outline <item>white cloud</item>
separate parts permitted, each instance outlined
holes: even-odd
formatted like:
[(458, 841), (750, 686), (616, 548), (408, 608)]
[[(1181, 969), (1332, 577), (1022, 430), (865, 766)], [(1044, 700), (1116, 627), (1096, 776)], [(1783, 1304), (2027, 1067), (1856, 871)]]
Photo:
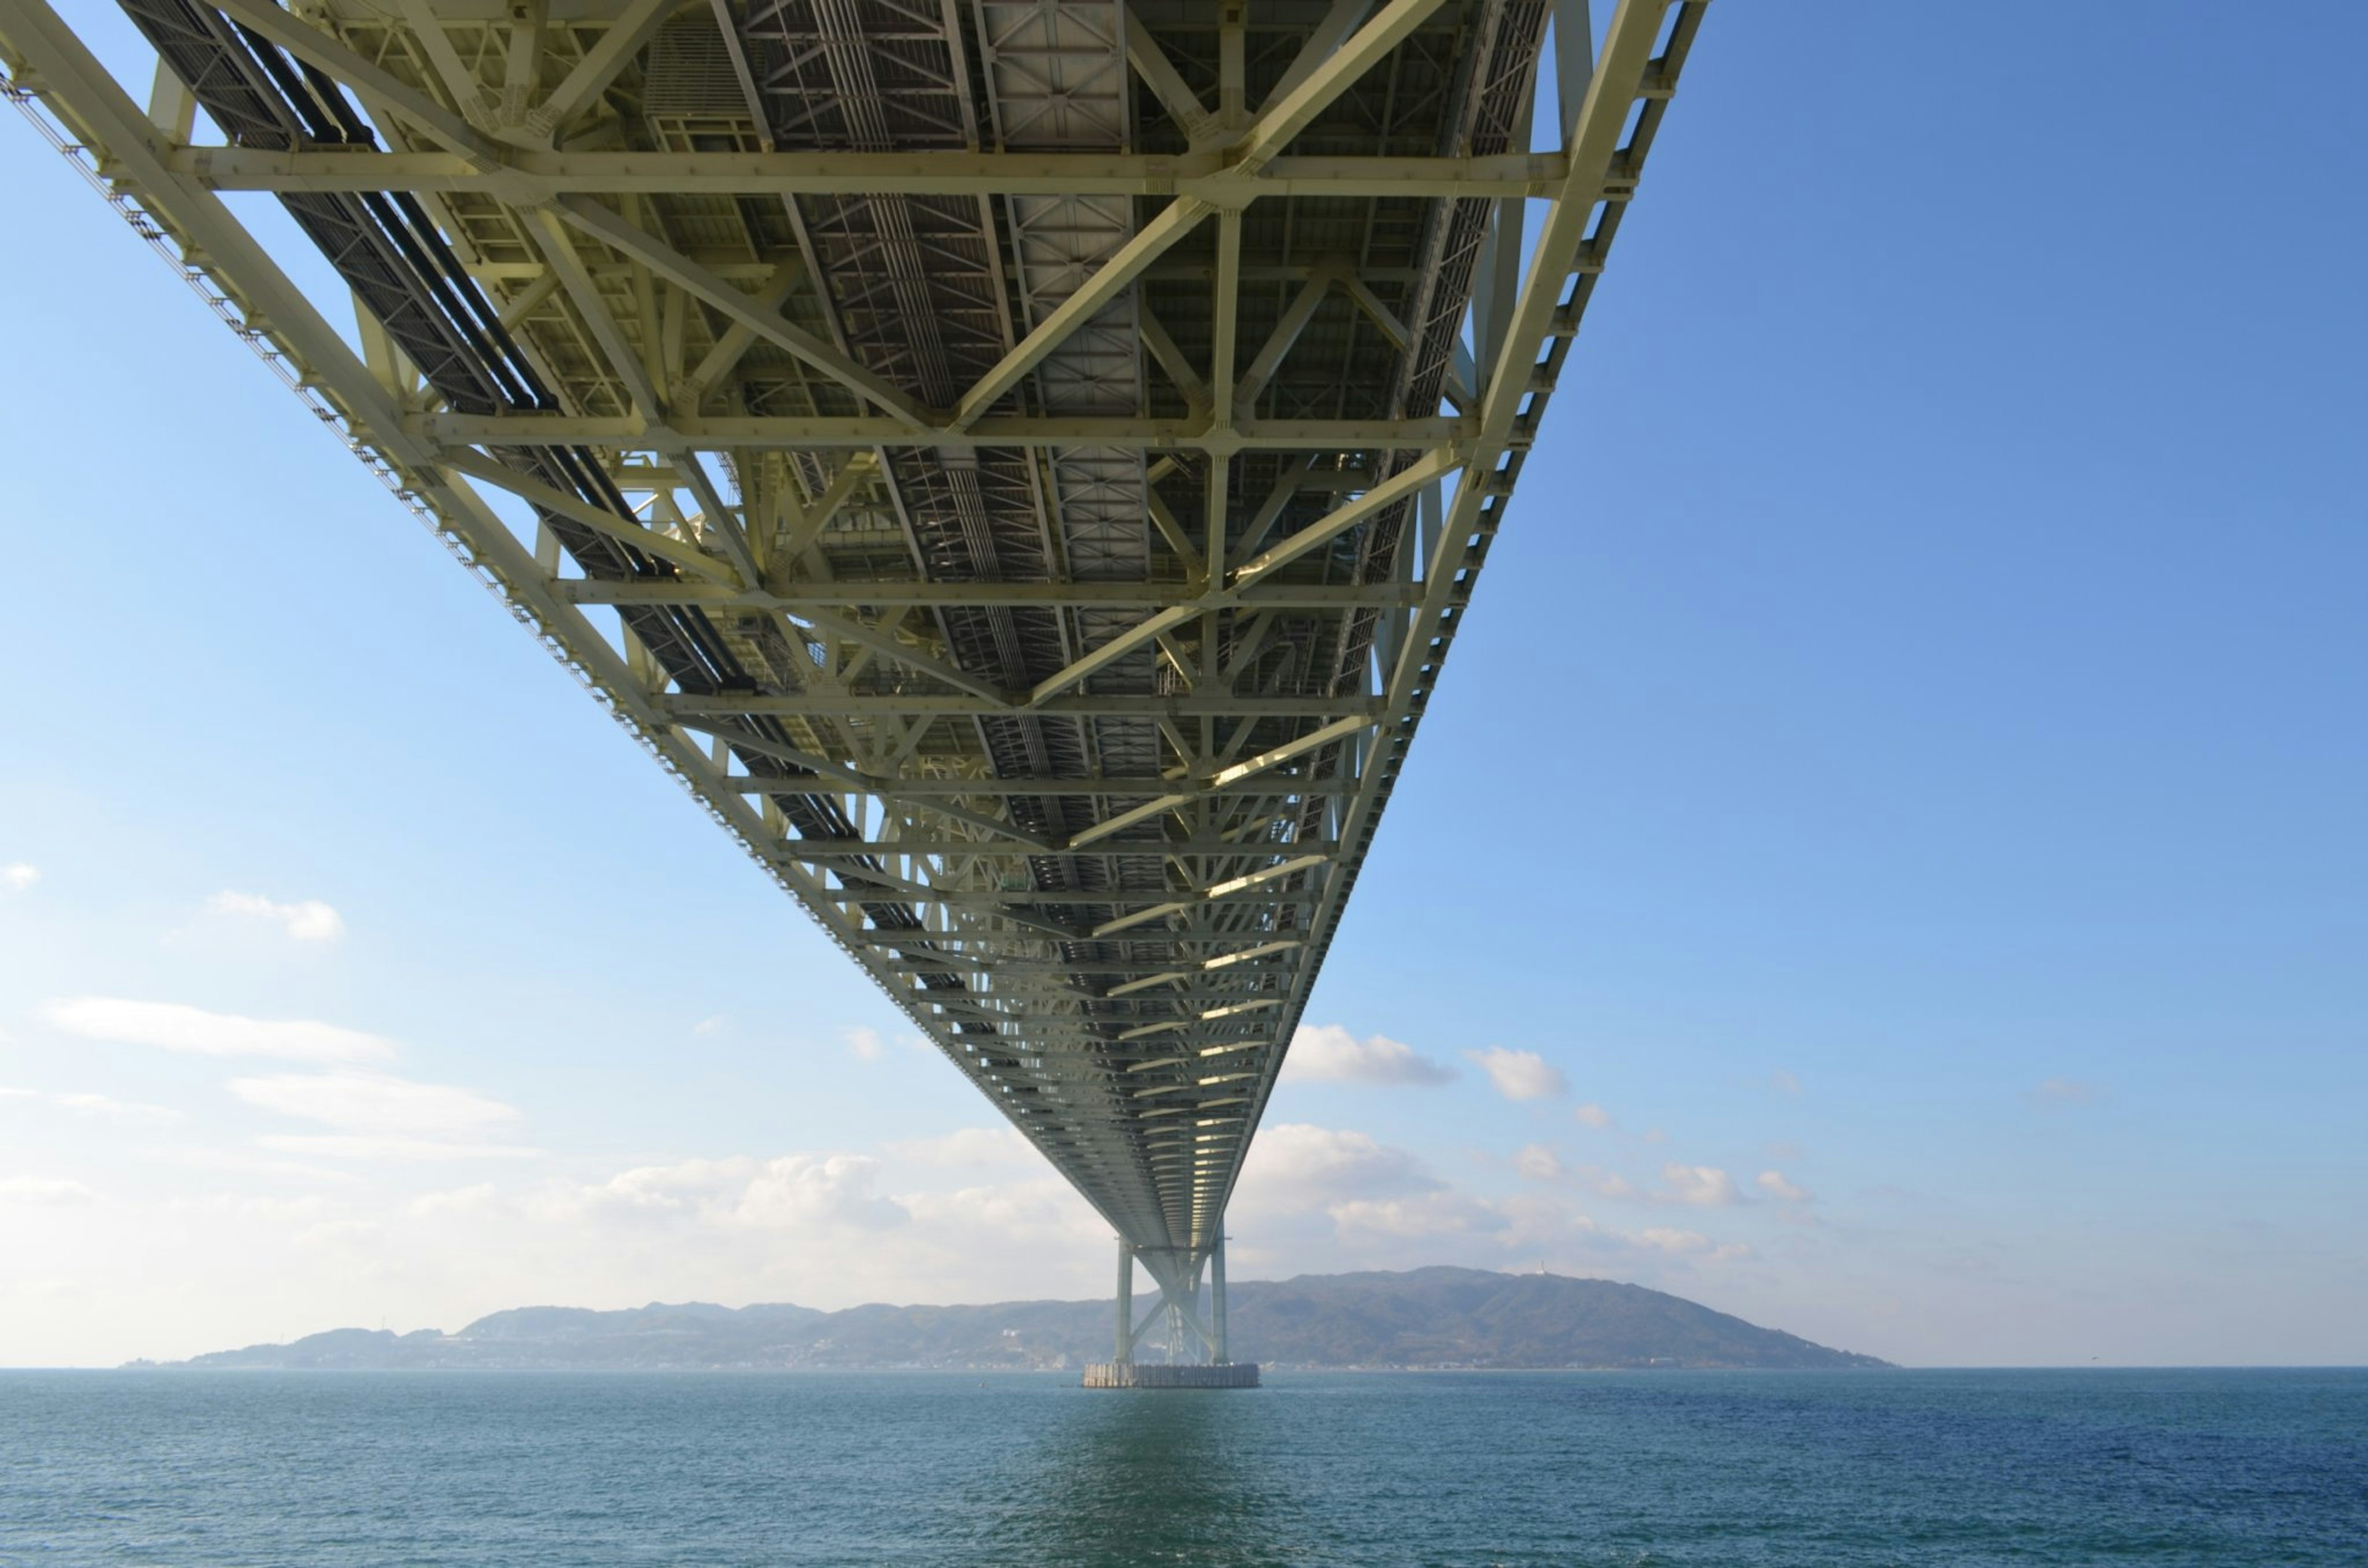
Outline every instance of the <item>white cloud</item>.
[(311, 1194), (291, 1198), (215, 1192), (165, 1199), (159, 1210), (176, 1221), (202, 1215), (221, 1215), (271, 1227), (284, 1233), (289, 1226), (319, 1222), (324, 1217), (334, 1216), (342, 1206), (322, 1195)]
[(48, 1206), (85, 1203), (93, 1200), (97, 1195), (84, 1183), (68, 1179), (25, 1176), (0, 1178), (0, 1201)]
[(1591, 1165), (1571, 1165), (1549, 1145), (1532, 1143), (1516, 1152), (1510, 1163), (1531, 1184), (1503, 1197), (1484, 1196), (1443, 1180), (1415, 1155), (1354, 1131), (1284, 1123), (1263, 1131), (1249, 1157), (1232, 1212), (1241, 1276), (1458, 1263), (1487, 1267), (1531, 1267), (1546, 1258), (1557, 1271), (1594, 1273), (1610, 1268), (1676, 1283), (1700, 1267), (1749, 1255), (1693, 1230), (1664, 1226), (1632, 1233), (1600, 1224), (1579, 1207), (1577, 1191), (1645, 1199), (1626, 1179)]
[(316, 1074), (286, 1074), (233, 1080), (228, 1088), (240, 1099), (267, 1110), (322, 1123), (337, 1131), (327, 1134), (269, 1134), (256, 1140), (261, 1146), (280, 1153), (317, 1157), (410, 1162), (532, 1157), (541, 1151), (496, 1140), (520, 1115), (514, 1108), (458, 1086), (423, 1083), (378, 1074), (340, 1072)]
[(738, 1197), (735, 1217), (746, 1225), (779, 1229), (816, 1222), (866, 1230), (884, 1229), (903, 1225), (912, 1218), (909, 1210), (894, 1199), (874, 1195), (880, 1162), (864, 1156), (832, 1155), (824, 1157), (796, 1156), (767, 1162)]
[(1336, 1205), (1329, 1211), (1341, 1238), (1354, 1244), (1363, 1233), (1396, 1239), (1429, 1239), (1462, 1234), (1486, 1234), (1504, 1231), (1508, 1222), (1504, 1215), (1483, 1200), (1452, 1190), (1440, 1190), (1385, 1199), (1356, 1199)]
[(1513, 1162), (1517, 1173), (1532, 1181), (1583, 1188), (1606, 1198), (1625, 1199), (1641, 1196), (1635, 1187), (1623, 1176), (1591, 1165), (1572, 1165), (1565, 1164), (1555, 1151), (1540, 1144), (1529, 1144), (1516, 1153)]
[(0, 1086), (0, 1101), (14, 1099), (51, 1105), (79, 1115), (101, 1117), (117, 1120), (154, 1123), (178, 1119), (181, 1113), (169, 1108), (116, 1099), (101, 1094), (83, 1092), (54, 1092)]
[(1498, 1093), (1508, 1099), (1518, 1101), (1555, 1097), (1566, 1092), (1566, 1083), (1562, 1073), (1536, 1052), (1493, 1046), (1484, 1051), (1467, 1051), (1463, 1054), (1483, 1069)]
[(794, 1301), (834, 1308), (868, 1301), (936, 1301), (1083, 1297), (1108, 1289), (1109, 1224), (1051, 1172), (948, 1188), (888, 1189), (888, 1165), (868, 1154), (814, 1150), (766, 1157), (695, 1158), (635, 1167), (591, 1183), (550, 1179), (510, 1199), (495, 1197), (474, 1210), (439, 1211), (434, 1219), (440, 1248), (468, 1247), (472, 1260), (494, 1254), (512, 1278), (484, 1299), (491, 1307), (529, 1300), (625, 1302), (649, 1300), (652, 1278), (667, 1280), (668, 1299)]
[[(1042, 1256), (1045, 1248), (1081, 1248), (1088, 1254), (1099, 1254), (1108, 1246), (1108, 1226), (1061, 1178), (1049, 1175), (1030, 1180), (969, 1187), (949, 1193), (916, 1192), (900, 1196), (896, 1200), (912, 1217), (911, 1233), (916, 1237), (939, 1235), (967, 1238), (972, 1246), (981, 1235), (996, 1237), (997, 1246), (1019, 1249), (1022, 1256)], [(1040, 1280), (1030, 1287), (1031, 1294), (1042, 1290)]]
[(22, 861), (0, 866), (0, 884), (11, 892), (19, 893), (28, 892), (40, 881), (42, 873), (38, 867)]
[(228, 1174), (294, 1178), (307, 1181), (350, 1184), (361, 1179), (349, 1172), (286, 1160), (268, 1158), (236, 1150), (204, 1147), (150, 1148), (142, 1152), (142, 1157), (160, 1164), (188, 1169)]
[(461, 1087), (426, 1083), (373, 1073), (341, 1072), (323, 1074), (291, 1074), (232, 1080), (230, 1092), (247, 1103), (286, 1115), (321, 1122), (347, 1133), (457, 1140), (486, 1134), (520, 1119), (518, 1109)]
[(160, 1122), (178, 1119), (182, 1114), (174, 1108), (141, 1102), (125, 1101), (91, 1091), (53, 1094), (51, 1100), (63, 1108), (80, 1114), (139, 1122)]
[(257, 1145), (280, 1153), (318, 1157), (391, 1162), (444, 1162), (471, 1160), (535, 1158), (544, 1151), (523, 1145), (391, 1136), (331, 1134), (276, 1134), (258, 1137)]
[(1518, 1151), (1513, 1159), (1514, 1167), (1518, 1174), (1529, 1179), (1544, 1182), (1559, 1182), (1565, 1179), (1567, 1172), (1562, 1161), (1553, 1150), (1539, 1144), (1529, 1144)]
[(1800, 1079), (1790, 1071), (1779, 1069), (1772, 1072), (1770, 1076), (1770, 1085), (1777, 1093), (1791, 1097), (1798, 1097), (1803, 1092)]
[(1252, 1144), (1244, 1166), (1240, 1190), (1252, 1203), (1290, 1209), (1320, 1208), (1332, 1203), (1374, 1199), (1435, 1189), (1441, 1185), (1418, 1158), (1408, 1152), (1384, 1145), (1363, 1132), (1285, 1122), (1264, 1129)]
[(843, 1031), (843, 1039), (857, 1058), (867, 1062), (879, 1060), (885, 1049), (883, 1038), (877, 1029), (868, 1027), (853, 1027)]
[(208, 900), (208, 912), (219, 915), (258, 919), (279, 925), (291, 940), (306, 942), (329, 942), (342, 936), (345, 926), (338, 911), (319, 899), (280, 903), (262, 895), (223, 890)]
[(1589, 1128), (1599, 1130), (1610, 1129), (1614, 1123), (1614, 1118), (1610, 1112), (1599, 1104), (1588, 1102), (1577, 1107), (1574, 1112), (1575, 1120)]
[(1674, 1163), (1664, 1165), (1664, 1189), (1654, 1196), (1664, 1200), (1696, 1206), (1726, 1206), (1742, 1202), (1743, 1196), (1732, 1175), (1723, 1169)]
[(1439, 1237), (1490, 1233), (1504, 1229), (1505, 1219), (1486, 1202), (1449, 1187), (1413, 1153), (1383, 1144), (1365, 1132), (1286, 1122), (1262, 1130), (1247, 1160), (1235, 1211), (1242, 1217), (1244, 1229), (1287, 1245), (1290, 1236), (1304, 1237), (1303, 1244), (1329, 1244), (1362, 1249)]
[(1287, 1081), (1349, 1082), (1386, 1085), (1438, 1085), (1458, 1076), (1454, 1067), (1419, 1053), (1405, 1043), (1376, 1033), (1360, 1040), (1340, 1025), (1302, 1026), (1293, 1035), (1281, 1076)]
[(1761, 1172), (1755, 1179), (1755, 1184), (1760, 1190), (1780, 1200), (1790, 1202), (1805, 1202), (1811, 1196), (1807, 1190), (1790, 1180), (1779, 1169)]
[(875, 1193), (880, 1162), (866, 1156), (833, 1153), (788, 1155), (763, 1161), (744, 1157), (689, 1160), (670, 1165), (640, 1167), (622, 1172), (602, 1184), (576, 1188), (549, 1199), (562, 1211), (616, 1219), (669, 1221), (689, 1220), (734, 1229), (781, 1231), (812, 1228), (871, 1232), (896, 1229), (911, 1221), (912, 1212), (897, 1200)]
[(1554, 1151), (1535, 1143), (1520, 1150), (1514, 1158), (1516, 1172), (1531, 1180), (1582, 1189), (1606, 1199), (1704, 1207), (1727, 1207), (1744, 1201), (1744, 1194), (1733, 1176), (1716, 1167), (1670, 1163), (1663, 1167), (1661, 1187), (1646, 1191), (1619, 1173), (1591, 1165), (1566, 1165)]
[(323, 1221), (294, 1233), (289, 1239), (295, 1246), (309, 1248), (336, 1247), (375, 1247), (385, 1235), (385, 1226), (380, 1222), (360, 1219), (336, 1219)]
[(425, 1194), (412, 1200), (406, 1205), (406, 1211), (416, 1218), (431, 1218), (446, 1215), (474, 1213), (489, 1207), (495, 1199), (495, 1188), (490, 1182)]
[(1638, 1233), (1640, 1238), (1646, 1244), (1666, 1252), (1678, 1253), (1708, 1252), (1713, 1247), (1710, 1238), (1695, 1232), (1656, 1227), (1646, 1229)]
[(602, 1183), (568, 1190), (555, 1200), (608, 1211), (686, 1211), (697, 1208), (700, 1198), (746, 1183), (759, 1163), (746, 1157), (687, 1160), (669, 1165), (635, 1167), (620, 1173)]
[(728, 1016), (719, 1016), (708, 1017), (694, 1025), (691, 1032), (696, 1036), (713, 1036), (730, 1029), (732, 1020)]
[(882, 1146), (892, 1156), (919, 1164), (943, 1167), (965, 1167), (1024, 1165), (1040, 1161), (1042, 1156), (1015, 1128), (1006, 1125), (996, 1127), (962, 1128), (939, 1137), (890, 1142)]
[(1644, 1230), (1632, 1237), (1622, 1238), (1637, 1247), (1666, 1254), (1721, 1262), (1747, 1259), (1754, 1256), (1753, 1248), (1744, 1243), (1720, 1244), (1698, 1232), (1656, 1227)]
[(47, 1002), (39, 1013), (51, 1026), (81, 1038), (148, 1046), (189, 1054), (222, 1056), (249, 1055), (327, 1063), (352, 1062), (390, 1059), (396, 1051), (392, 1042), (379, 1037), (313, 1020), (268, 1020), (209, 1012), (188, 1006), (103, 998), (71, 998)]

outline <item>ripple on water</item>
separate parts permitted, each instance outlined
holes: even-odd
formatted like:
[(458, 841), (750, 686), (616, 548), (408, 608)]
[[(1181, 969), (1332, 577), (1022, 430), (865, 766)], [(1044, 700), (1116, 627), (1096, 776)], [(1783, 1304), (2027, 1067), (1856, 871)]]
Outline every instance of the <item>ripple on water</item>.
[(2355, 1371), (1269, 1374), (1264, 1390), (1214, 1392), (1083, 1391), (1067, 1376), (932, 1374), (137, 1373), (0, 1373), (0, 1565), (168, 1564), (175, 1568), (693, 1565), (734, 1568), (841, 1563), (1255, 1568), (1408, 1562), (1451, 1568), (1909, 1568), (2158, 1563), (2357, 1567), (2368, 1555), (2368, 1374)]

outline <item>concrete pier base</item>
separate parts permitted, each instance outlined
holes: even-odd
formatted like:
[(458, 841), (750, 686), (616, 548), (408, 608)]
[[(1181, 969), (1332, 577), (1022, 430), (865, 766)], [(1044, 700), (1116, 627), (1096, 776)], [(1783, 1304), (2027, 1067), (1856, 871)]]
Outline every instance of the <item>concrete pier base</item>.
[(1083, 1386), (1089, 1388), (1200, 1389), (1258, 1388), (1259, 1369), (1258, 1363), (1224, 1363), (1209, 1365), (1143, 1363), (1122, 1362), (1088, 1364), (1084, 1374)]

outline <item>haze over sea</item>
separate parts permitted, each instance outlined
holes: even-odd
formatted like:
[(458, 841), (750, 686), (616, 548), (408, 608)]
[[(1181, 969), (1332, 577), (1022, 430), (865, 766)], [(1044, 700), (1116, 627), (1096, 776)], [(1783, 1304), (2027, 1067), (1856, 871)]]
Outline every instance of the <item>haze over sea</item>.
[(2368, 1551), (2368, 1370), (1276, 1373), (1264, 1390), (1220, 1396), (1084, 1392), (1072, 1375), (957, 1373), (707, 1374), (12, 1372), (0, 1381), (0, 1562), (21, 1565), (171, 1564), (177, 1568), (674, 1564), (1311, 1564), (1803, 1565), (2359, 1564)]

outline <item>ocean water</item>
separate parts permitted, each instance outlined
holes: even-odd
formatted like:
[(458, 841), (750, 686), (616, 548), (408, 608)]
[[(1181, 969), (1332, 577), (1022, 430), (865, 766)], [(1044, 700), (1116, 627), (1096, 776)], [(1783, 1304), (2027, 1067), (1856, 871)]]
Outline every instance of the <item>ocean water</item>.
[(0, 1564), (342, 1568), (1008, 1564), (1816, 1565), (2368, 1565), (2368, 1371), (1275, 1374), (1255, 1392), (1085, 1392), (1071, 1375), (0, 1372)]

